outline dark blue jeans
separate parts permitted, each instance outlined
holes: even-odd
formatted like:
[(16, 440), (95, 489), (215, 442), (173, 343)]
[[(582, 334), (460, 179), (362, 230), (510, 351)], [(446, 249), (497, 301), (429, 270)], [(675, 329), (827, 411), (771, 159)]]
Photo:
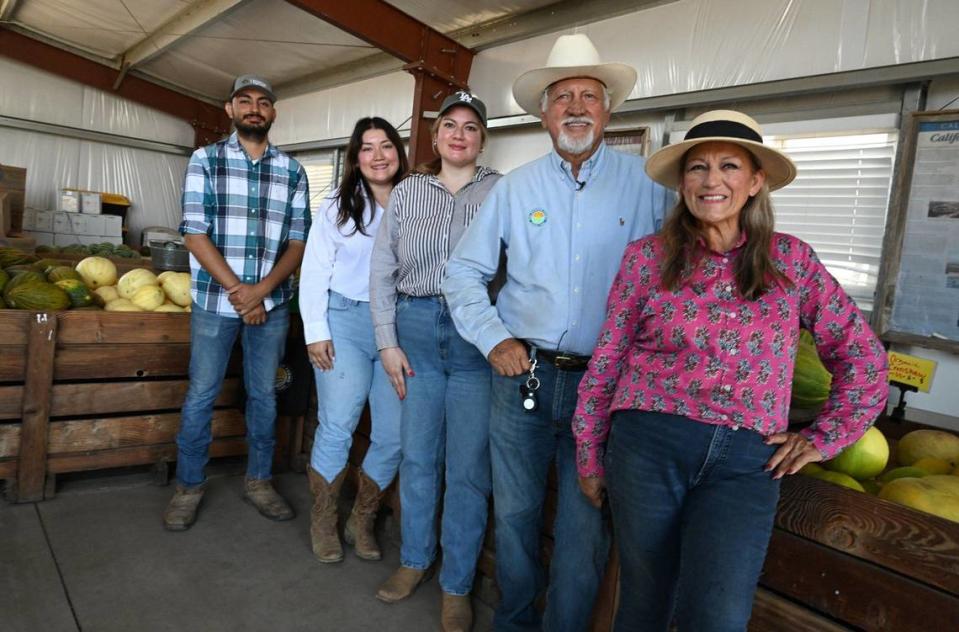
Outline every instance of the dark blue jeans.
[(205, 479), (204, 471), (212, 438), (211, 425), (214, 404), (220, 392), (231, 353), (237, 336), (241, 337), (243, 353), (243, 374), (246, 393), (245, 419), (248, 449), (247, 477), (253, 479), (270, 479), (275, 439), (276, 402), (274, 391), (277, 368), (284, 351), (289, 319), (287, 305), (281, 305), (268, 312), (266, 323), (254, 326), (245, 325), (240, 318), (223, 316), (204, 310), (194, 303), (191, 314), (190, 382), (181, 413), (180, 428), (176, 438), (178, 449), (176, 476), (181, 484), (188, 487), (200, 485)]
[[(494, 621), (496, 631), (539, 630), (581, 632), (586, 630), (608, 555), (609, 539), (600, 511), (591, 505), (579, 490), (571, 423), (577, 396), (577, 387), (584, 373), (563, 371), (542, 363), (535, 373), (541, 381), (538, 412), (528, 413), (521, 408), (519, 386), (528, 376), (510, 377), (493, 376), (490, 440), (492, 463), (496, 540), (496, 572), (501, 598)], [(558, 488), (554, 538), (545, 616), (541, 618), (533, 604), (546, 583), (539, 553), (549, 464), (555, 461)]]
[(615, 632), (654, 632), (667, 630), (673, 614), (681, 632), (743, 632), (747, 627), (754, 595), (770, 537), (779, 494), (779, 483), (763, 468), (777, 447), (765, 445), (759, 433), (702, 423), (681, 416), (639, 411), (620, 411), (613, 416), (606, 458), (607, 486), (622, 567), (620, 582), (621, 599), (615, 622)]

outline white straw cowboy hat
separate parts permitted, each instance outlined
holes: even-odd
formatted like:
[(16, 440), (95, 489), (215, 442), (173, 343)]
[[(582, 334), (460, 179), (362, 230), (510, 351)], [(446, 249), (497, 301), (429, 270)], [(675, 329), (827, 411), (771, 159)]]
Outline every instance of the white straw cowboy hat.
[(740, 112), (729, 110), (715, 110), (704, 113), (695, 118), (683, 141), (660, 149), (647, 159), (645, 169), (651, 179), (669, 188), (678, 189), (681, 179), (682, 159), (693, 146), (708, 142), (727, 142), (739, 145), (748, 151), (756, 158), (766, 175), (766, 183), (770, 191), (786, 186), (796, 177), (796, 167), (788, 156), (763, 144), (762, 131), (756, 120)]
[(583, 77), (594, 78), (605, 85), (610, 99), (610, 111), (614, 110), (625, 101), (636, 83), (637, 73), (632, 67), (621, 63), (603, 63), (594, 45), (585, 34), (561, 35), (555, 43), (550, 53), (545, 67), (535, 69), (518, 76), (513, 85), (513, 95), (517, 103), (528, 113), (537, 117), (541, 117), (541, 98), (544, 90), (554, 83), (564, 79)]

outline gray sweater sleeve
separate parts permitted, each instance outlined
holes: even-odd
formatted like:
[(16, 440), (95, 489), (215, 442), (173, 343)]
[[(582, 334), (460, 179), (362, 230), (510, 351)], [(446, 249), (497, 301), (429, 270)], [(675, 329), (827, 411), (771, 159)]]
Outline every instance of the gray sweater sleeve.
[(397, 187), (390, 196), (388, 205), (377, 232), (371, 256), (370, 269), (370, 306), (377, 350), (399, 346), (395, 327), (395, 312), (397, 292), (396, 283), (399, 265), (398, 257), (399, 211), (403, 194), (402, 187)]

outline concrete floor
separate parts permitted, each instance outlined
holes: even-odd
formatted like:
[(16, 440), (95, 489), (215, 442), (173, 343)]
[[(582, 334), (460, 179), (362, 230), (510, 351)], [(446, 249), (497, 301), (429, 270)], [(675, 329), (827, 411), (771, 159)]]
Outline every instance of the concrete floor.
[[(169, 533), (162, 529), (161, 516), (173, 488), (153, 486), (147, 473), (62, 480), (53, 499), (35, 504), (12, 505), (0, 500), (0, 629), (5, 632), (216, 631), (342, 631), (411, 632), (439, 630), (440, 588), (434, 578), (404, 602), (387, 606), (373, 597), (376, 588), (398, 565), (398, 545), (381, 531), (384, 561), (368, 562), (357, 559), (347, 547), (344, 563), (324, 566), (313, 559), (309, 541), (309, 508), (312, 500), (303, 474), (283, 473), (275, 478), (277, 488), (290, 500), (299, 515), (292, 522), (269, 522), (241, 499), (242, 464), (214, 465), (197, 524), (185, 533)], [(491, 629), (491, 610), (474, 598), (477, 632)]]

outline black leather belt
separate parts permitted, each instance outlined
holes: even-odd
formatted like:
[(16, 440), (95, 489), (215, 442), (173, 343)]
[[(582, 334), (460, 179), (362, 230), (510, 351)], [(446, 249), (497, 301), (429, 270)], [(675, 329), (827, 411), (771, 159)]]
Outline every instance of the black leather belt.
[(536, 353), (537, 358), (561, 370), (570, 371), (581, 371), (585, 370), (590, 359), (590, 356), (576, 355), (558, 351), (554, 351), (537, 348)]

